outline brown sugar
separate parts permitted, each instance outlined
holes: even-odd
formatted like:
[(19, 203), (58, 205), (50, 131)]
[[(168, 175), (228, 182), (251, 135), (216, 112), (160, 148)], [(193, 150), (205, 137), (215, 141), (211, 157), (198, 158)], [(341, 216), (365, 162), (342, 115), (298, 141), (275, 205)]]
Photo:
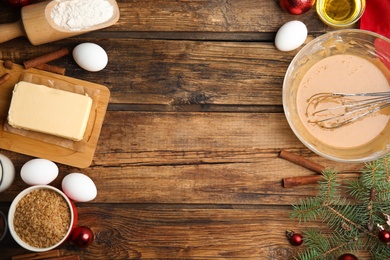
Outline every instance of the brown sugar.
[(53, 246), (62, 240), (66, 234), (69, 228), (71, 219), (69, 206), (63, 197), (55, 191), (48, 189), (38, 189), (32, 191), (21, 199), (17, 205), (14, 216), (14, 227), (17, 234), (25, 243), (38, 248), (45, 248)]

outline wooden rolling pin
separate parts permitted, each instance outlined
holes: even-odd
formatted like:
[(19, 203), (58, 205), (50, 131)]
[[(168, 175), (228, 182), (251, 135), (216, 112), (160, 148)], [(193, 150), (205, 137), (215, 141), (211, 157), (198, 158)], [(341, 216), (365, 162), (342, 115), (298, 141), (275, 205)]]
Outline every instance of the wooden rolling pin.
[(46, 1), (24, 6), (21, 10), (21, 20), (13, 23), (4, 24), (0, 24), (0, 44), (15, 38), (24, 36), (28, 38), (32, 45), (38, 45), (55, 41), (86, 33), (92, 31), (108, 27), (116, 23), (119, 19), (120, 13), (116, 0), (108, 0), (111, 5), (113, 6), (114, 10), (113, 16), (108, 21), (85, 29), (77, 30), (70, 30), (61, 28), (55, 24), (51, 17), (51, 9), (59, 2), (55, 1)]

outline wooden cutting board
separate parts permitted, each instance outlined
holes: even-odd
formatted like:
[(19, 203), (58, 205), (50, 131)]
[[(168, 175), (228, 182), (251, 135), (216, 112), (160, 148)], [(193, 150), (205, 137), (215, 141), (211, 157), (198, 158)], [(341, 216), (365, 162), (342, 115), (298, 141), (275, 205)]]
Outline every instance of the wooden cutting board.
[[(8, 72), (11, 74), (11, 79), (0, 86), (0, 148), (39, 158), (43, 158), (67, 165), (82, 168), (90, 167), (94, 155), (110, 96), (110, 92), (108, 88), (102, 85), (97, 84), (69, 77), (48, 72), (36, 69), (31, 69), (25, 70), (23, 66), (15, 64), (12, 70), (4, 68), (3, 61), (0, 60), (0, 76)], [(51, 78), (56, 81), (63, 81), (72, 84), (82, 86), (86, 89), (94, 91), (99, 90), (99, 97), (94, 101), (95, 108), (94, 115), (94, 120), (89, 120), (91, 131), (87, 139), (81, 143), (81, 149), (72, 149), (36, 138), (31, 138), (26, 136), (13, 133), (5, 130), (4, 125), (6, 123), (9, 108), (12, 96), (12, 91), (16, 83), (20, 81), (20, 78), (23, 73), (30, 73), (36, 75)]]

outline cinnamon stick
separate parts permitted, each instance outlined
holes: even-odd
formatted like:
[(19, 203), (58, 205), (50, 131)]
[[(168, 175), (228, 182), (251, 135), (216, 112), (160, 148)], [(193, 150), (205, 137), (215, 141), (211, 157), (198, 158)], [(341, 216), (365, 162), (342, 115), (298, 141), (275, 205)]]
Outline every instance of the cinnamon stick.
[(304, 185), (310, 184), (314, 184), (321, 180), (322, 176), (320, 175), (311, 175), (309, 176), (303, 176), (284, 178), (282, 180), (284, 189), (285, 188), (289, 188)]
[[(314, 171), (319, 174), (315, 175), (303, 176), (284, 178), (282, 179), (283, 187), (287, 188), (294, 187), (302, 185), (310, 184), (314, 184), (321, 180), (322, 178), (322, 172), (325, 168), (325, 167), (321, 165), (304, 158), (304, 157), (294, 154), (283, 149), (280, 153), (279, 157), (283, 158), (306, 168)], [(337, 175), (346, 177), (352, 175), (340, 174), (340, 173)]]
[(33, 253), (29, 253), (20, 255), (12, 256), (12, 260), (34, 260), (45, 259), (49, 258), (58, 257), (60, 256), (60, 254), (59, 250), (52, 250), (50, 251)]
[(317, 173), (320, 173), (320, 175), (325, 168), (325, 167), (321, 165), (311, 161), (299, 155), (295, 154), (294, 154), (285, 150), (282, 150), (279, 155), (279, 157), (280, 157), (296, 164), (300, 165)]
[(11, 77), (12, 76), (8, 73), (6, 73), (0, 77), (0, 85), (8, 81)]
[(50, 72), (57, 73), (55, 74), (65, 75), (66, 69), (62, 67), (57, 66), (44, 63), (44, 64), (39, 65), (35, 67), (35, 68), (43, 70)]
[[(299, 155), (295, 154), (292, 153), (285, 150), (282, 150), (279, 155), (279, 157), (304, 167), (313, 171), (321, 174), (325, 167), (321, 165), (311, 161)], [(311, 184), (317, 183), (321, 178), (321, 175), (314, 175), (310, 176), (303, 176), (284, 178), (282, 179), (283, 187), (287, 188), (294, 187), (302, 185)]]
[(25, 69), (27, 69), (39, 66), (39, 65), (44, 64), (62, 57), (68, 54), (69, 54), (69, 52), (68, 48), (63, 48), (54, 52), (43, 55), (23, 62)]

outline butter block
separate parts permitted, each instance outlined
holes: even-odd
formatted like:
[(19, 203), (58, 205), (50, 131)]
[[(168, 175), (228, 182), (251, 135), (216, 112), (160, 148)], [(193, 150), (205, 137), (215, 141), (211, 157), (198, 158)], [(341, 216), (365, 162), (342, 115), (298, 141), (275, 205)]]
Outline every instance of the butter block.
[(61, 137), (76, 141), (82, 140), (87, 126), (92, 104), (92, 99), (88, 96), (65, 91), (23, 81), (19, 81), (14, 88), (8, 116), (8, 122), (12, 127), (44, 133)]

